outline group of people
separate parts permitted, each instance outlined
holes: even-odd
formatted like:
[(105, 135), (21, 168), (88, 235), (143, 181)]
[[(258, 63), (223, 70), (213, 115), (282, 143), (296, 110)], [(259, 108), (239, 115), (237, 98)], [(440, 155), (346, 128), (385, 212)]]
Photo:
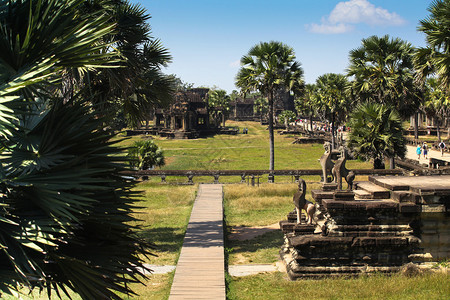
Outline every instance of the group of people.
[[(419, 143), (416, 149), (416, 153), (418, 156), (419, 161), (420, 159), (421, 153), (426, 160), (428, 157), (428, 147), (427, 142), (424, 142), (421, 146)], [(441, 141), (438, 145), (439, 148), (441, 152), (441, 156), (443, 156), (444, 150), (446, 147), (444, 141)]]
[(416, 149), (416, 153), (418, 156), (419, 161), (420, 159), (420, 157), (423, 152), (423, 158), (427, 159), (428, 151), (428, 147), (426, 142), (425, 141), (422, 145), (418, 144)]

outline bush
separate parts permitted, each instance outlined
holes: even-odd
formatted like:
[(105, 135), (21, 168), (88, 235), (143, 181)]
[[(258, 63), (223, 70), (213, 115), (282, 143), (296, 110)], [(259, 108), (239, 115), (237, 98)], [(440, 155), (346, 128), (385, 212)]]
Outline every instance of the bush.
[(134, 168), (141, 170), (151, 169), (155, 166), (161, 167), (165, 165), (165, 161), (164, 154), (161, 148), (156, 145), (152, 140), (146, 140), (144, 141), (136, 141), (133, 146), (129, 149), (128, 153), (128, 157), (130, 160), (130, 165)]

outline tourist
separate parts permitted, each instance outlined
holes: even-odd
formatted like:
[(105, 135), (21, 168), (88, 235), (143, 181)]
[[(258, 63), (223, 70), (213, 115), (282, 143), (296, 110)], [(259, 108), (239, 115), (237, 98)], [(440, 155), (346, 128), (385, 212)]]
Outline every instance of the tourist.
[(420, 161), (420, 157), (422, 150), (420, 145), (417, 145), (416, 152), (417, 156), (418, 154), (418, 158)]
[(423, 151), (423, 155), (425, 159), (427, 159), (428, 149), (427, 144), (428, 143), (424, 142), (422, 147)]
[(439, 144), (440, 152), (441, 150), (441, 156), (443, 156), (443, 153), (446, 146), (444, 142), (445, 141), (441, 141)]

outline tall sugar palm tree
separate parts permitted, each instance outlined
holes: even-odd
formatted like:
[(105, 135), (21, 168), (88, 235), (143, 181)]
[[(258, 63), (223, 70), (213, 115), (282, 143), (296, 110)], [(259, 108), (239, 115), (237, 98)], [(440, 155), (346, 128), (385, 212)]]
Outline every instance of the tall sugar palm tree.
[(349, 147), (359, 156), (366, 159), (373, 159), (374, 163), (374, 168), (380, 168), (384, 157), (394, 158), (396, 156), (404, 158), (406, 151), (405, 139), (403, 135), (402, 121), (396, 110), (392, 107), (383, 104), (366, 102), (368, 103), (360, 103), (353, 113), (349, 116), (349, 125), (352, 129), (349, 133), (347, 142)]
[(353, 90), (361, 101), (371, 101), (384, 104), (388, 104), (396, 108), (402, 117), (408, 117), (417, 111), (419, 104), (419, 98), (413, 81), (414, 77), (412, 59), (412, 55), (414, 50), (410, 43), (398, 38), (391, 38), (387, 35), (382, 37), (372, 36), (362, 40), (362, 45), (358, 48), (351, 50), (349, 56), (350, 64), (347, 70), (349, 76), (354, 76), (353, 86)]
[(427, 10), (431, 13), (428, 17), (421, 21), (418, 30), (424, 32), (426, 36), (427, 47), (423, 48), (418, 48), (415, 54), (414, 61), (416, 66), (418, 78), (424, 81), (427, 75), (436, 74), (437, 77), (444, 90), (448, 92), (450, 89), (450, 47), (449, 35), (450, 25), (450, 0), (433, 0)]
[(326, 109), (329, 113), (331, 117), (332, 141), (332, 148), (335, 149), (335, 137), (336, 121), (340, 122), (344, 120), (350, 109), (349, 84), (347, 77), (341, 74), (327, 73), (317, 78), (316, 83), (317, 89), (317, 93), (315, 94), (316, 104), (317, 105)]
[(296, 99), (295, 104), (298, 114), (305, 114), (309, 116), (310, 127), (312, 131), (313, 125), (313, 117), (316, 111), (315, 106), (314, 97), (316, 96), (317, 92), (317, 86), (314, 84), (306, 84), (302, 97)]
[(83, 0), (68, 0), (62, 1), (48, 0), (31, 1), (11, 1), (0, 6), (1, 29), (0, 34), (0, 52), (1, 64), (0, 81), (9, 83), (3, 86), (3, 93), (13, 93), (20, 90), (22, 97), (27, 97), (33, 93), (53, 93), (55, 87), (62, 85), (63, 72), (69, 68), (77, 68), (81, 74), (96, 68), (117, 66), (120, 61), (118, 51), (105, 51), (107, 44), (103, 43), (104, 37), (114, 30), (114, 24), (110, 23), (108, 17), (100, 10), (94, 15), (79, 14), (85, 3)]
[(425, 94), (424, 109), (428, 116), (434, 117), (436, 121), (437, 131), (437, 137), (439, 141), (441, 140), (440, 133), (440, 129), (441, 123), (445, 118), (450, 116), (450, 95), (444, 91), (436, 78), (431, 77), (426, 80), (425, 86)]
[(217, 89), (214, 90), (210, 90), (209, 93), (208, 103), (210, 108), (211, 108), (213, 113), (213, 118), (216, 120), (217, 126), (220, 122), (219, 118), (221, 115), (222, 119), (222, 123), (224, 128), (225, 126), (226, 117), (230, 109), (230, 104), (231, 98), (227, 95), (225, 90)]
[(274, 135), (273, 131), (274, 113), (274, 92), (280, 88), (299, 94), (304, 86), (303, 71), (300, 65), (296, 60), (294, 50), (290, 47), (280, 42), (272, 41), (270, 42), (262, 42), (252, 47), (247, 54), (241, 58), (241, 68), (236, 77), (236, 86), (240, 87), (244, 93), (257, 90), (267, 97), (269, 108), (269, 131), (270, 153), (270, 161), (269, 166), (270, 170), (274, 170)]

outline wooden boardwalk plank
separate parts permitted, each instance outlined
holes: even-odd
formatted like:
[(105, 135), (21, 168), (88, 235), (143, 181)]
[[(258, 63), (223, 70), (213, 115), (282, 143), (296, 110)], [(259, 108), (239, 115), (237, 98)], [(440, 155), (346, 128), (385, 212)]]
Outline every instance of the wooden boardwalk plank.
[(184, 299), (226, 299), (225, 284), (224, 254), (223, 239), (223, 186), (219, 184), (200, 184), (198, 194), (194, 204), (176, 269), (174, 278), (169, 297), (169, 300)]

